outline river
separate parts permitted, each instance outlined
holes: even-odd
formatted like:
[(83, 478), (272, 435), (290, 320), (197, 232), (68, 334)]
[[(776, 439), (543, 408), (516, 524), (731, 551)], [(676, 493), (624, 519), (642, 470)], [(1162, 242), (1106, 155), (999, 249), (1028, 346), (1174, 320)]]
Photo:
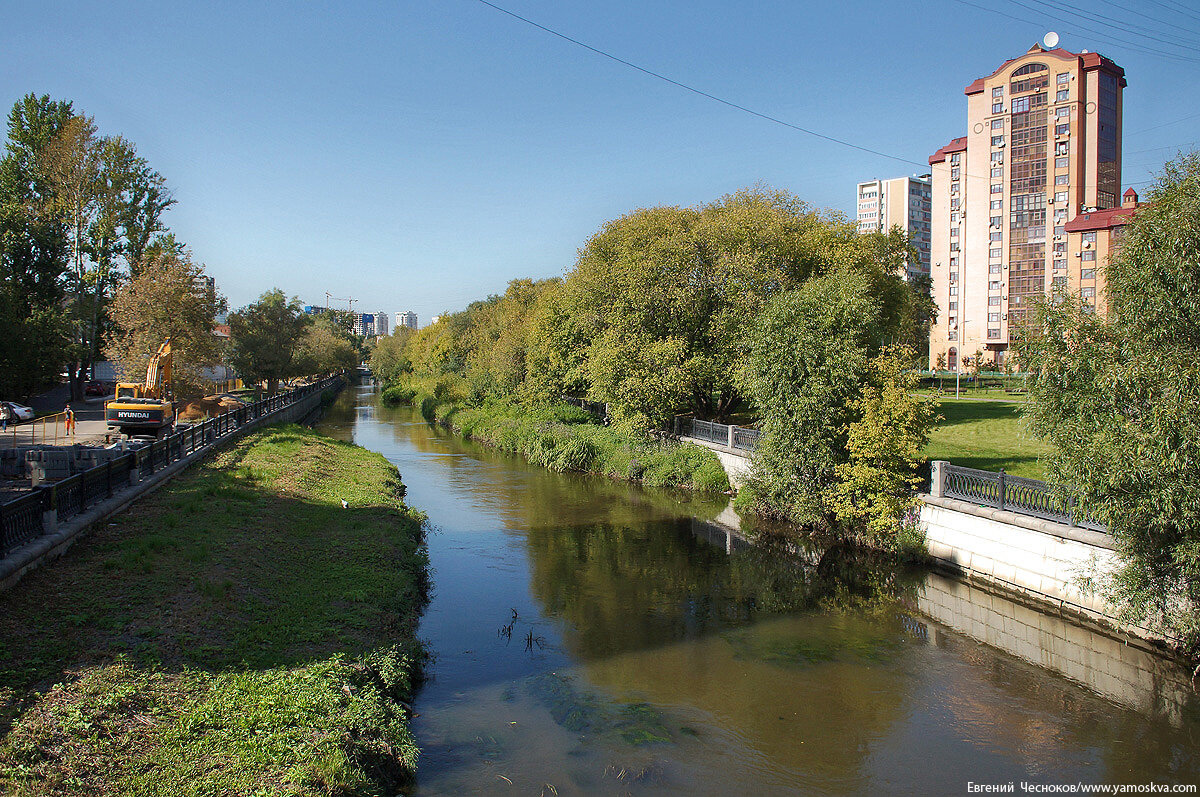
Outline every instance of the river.
[(429, 427), (411, 408), (382, 408), (372, 387), (344, 390), (319, 429), (381, 453), (400, 469), (409, 503), (427, 513), (434, 594), (419, 629), (435, 656), (415, 703), (414, 727), (422, 751), (417, 794), (964, 794), (969, 784), (1074, 783), (1195, 783), (1200, 781), (1200, 701), (1182, 669), (1133, 641), (1070, 622), (953, 579), (922, 570), (897, 571), (840, 552), (737, 545), (712, 523), (723, 503), (575, 474), (554, 474)]

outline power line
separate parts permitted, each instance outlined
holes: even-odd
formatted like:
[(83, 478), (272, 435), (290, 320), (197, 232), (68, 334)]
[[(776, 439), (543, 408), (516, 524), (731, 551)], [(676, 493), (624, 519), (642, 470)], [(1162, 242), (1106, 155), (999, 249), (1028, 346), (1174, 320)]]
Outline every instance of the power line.
[(893, 155), (816, 131), (750, 108), (673, 79), (664, 75), (619, 57), (522, 16), (486, 0), (476, 0), (481, 4), (584, 49), (664, 82), (732, 108), (771, 122), (836, 144), (881, 157), (926, 169), (928, 164)]
[[(1158, 31), (1106, 15), (1084, 9), (1061, 0), (1045, 0), (1043, 2), (1064, 12), (1104, 26), (1162, 43), (1172, 47), (1180, 47), (1190, 49), (1195, 49), (1197, 41), (1187, 38), (1165, 34), (1178, 41), (1172, 41), (1157, 35)], [(1146, 33), (1139, 33), (1139, 31), (1150, 31)]]
[[(1079, 30), (1090, 33), (1097, 37), (1110, 43), (1116, 43), (1116, 46), (1123, 46), (1142, 52), (1156, 54), (1170, 59), (1194, 63), (1200, 63), (1200, 58), (1185, 56), (1161, 50), (1117, 37), (1107, 33), (1083, 25), (1075, 21), (1026, 4), (1020, 0), (1008, 0), (1008, 2), (1031, 11), (1037, 14), (1041, 14), (1074, 27)], [(1031, 0), (1056, 11), (1060, 10), (1042, 0)]]
[[(1188, 32), (1200, 36), (1200, 31), (1193, 28), (1183, 27), (1178, 20), (1164, 20), (1160, 18), (1152, 16), (1142, 11), (1126, 7), (1126, 6), (1112, 0), (1099, 0), (1104, 4), (1117, 9), (1125, 13), (1130, 13), (1150, 21), (1156, 23)], [(1200, 20), (1200, 16), (1196, 19)]]
[(1179, 5), (1173, 2), (1169, 4), (1155, 0), (1146, 0), (1150, 3), (1173, 13), (1180, 13), (1200, 21), (1200, 16), (1193, 13), (1185, 7)]
[(1157, 125), (1139, 130), (1126, 135), (1136, 135), (1176, 124), (1181, 122), (1200, 117), (1200, 113), (1195, 113), (1187, 116)]

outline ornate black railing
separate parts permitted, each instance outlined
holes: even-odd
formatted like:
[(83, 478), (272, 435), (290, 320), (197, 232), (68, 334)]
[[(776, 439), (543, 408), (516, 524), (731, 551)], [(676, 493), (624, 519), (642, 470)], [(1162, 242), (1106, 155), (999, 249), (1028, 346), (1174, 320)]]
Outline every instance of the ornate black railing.
[(995, 472), (957, 466), (945, 463), (941, 492), (943, 496), (972, 502), (1020, 514), (1103, 532), (1107, 531), (1106, 527), (1077, 506), (1069, 491), (1057, 490), (1045, 482), (1006, 474), (1003, 470)]
[(754, 451), (761, 435), (759, 430), (746, 427), (734, 426), (696, 419), (680, 415), (676, 420), (675, 433), (682, 437), (689, 437), (747, 451)]
[(105, 500), (130, 483), (130, 473), (136, 471), (142, 479), (214, 442), (249, 422), (263, 417), (331, 387), (342, 377), (336, 376), (237, 409), (179, 431), (165, 439), (116, 457), (50, 485), (38, 488), (13, 500), (0, 504), (0, 559), (46, 532), (46, 514), (53, 511), (55, 522), (65, 521), (82, 513), (92, 506)]

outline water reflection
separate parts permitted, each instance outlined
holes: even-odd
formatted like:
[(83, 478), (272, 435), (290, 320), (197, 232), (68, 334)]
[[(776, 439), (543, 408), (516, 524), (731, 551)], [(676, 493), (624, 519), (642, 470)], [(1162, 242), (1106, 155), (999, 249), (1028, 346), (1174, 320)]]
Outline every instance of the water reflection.
[(438, 657), (417, 703), (416, 727), (424, 752), (419, 789), (423, 793), (577, 793), (963, 793), (967, 781), (1191, 782), (1200, 777), (1197, 700), (1179, 669), (1136, 646), (925, 571), (898, 571), (859, 554), (777, 541), (750, 546), (728, 533), (725, 503), (569, 474), (553, 474), (432, 430), (410, 411), (375, 407), (372, 393), (346, 391), (324, 428), (382, 452), (400, 467), (412, 503), (428, 512), (437, 530), (429, 537), (436, 593), (420, 629)]

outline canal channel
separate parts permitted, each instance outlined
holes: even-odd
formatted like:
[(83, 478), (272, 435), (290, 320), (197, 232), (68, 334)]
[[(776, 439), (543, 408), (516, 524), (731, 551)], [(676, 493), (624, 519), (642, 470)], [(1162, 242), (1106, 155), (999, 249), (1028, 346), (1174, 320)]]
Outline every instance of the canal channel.
[(373, 387), (345, 389), (319, 428), (382, 454), (400, 469), (410, 504), (428, 513), (433, 595), (419, 630), (433, 652), (428, 681), (416, 697), (414, 726), (422, 751), (417, 794), (962, 794), (969, 783), (1195, 783), (1200, 780), (1200, 702), (1183, 669), (1132, 640), (1100, 632), (928, 570), (897, 570), (842, 551), (737, 545), (713, 522), (725, 504), (681, 493), (652, 490), (577, 474), (556, 474), (483, 448), (429, 425), (410, 408), (383, 408)]

